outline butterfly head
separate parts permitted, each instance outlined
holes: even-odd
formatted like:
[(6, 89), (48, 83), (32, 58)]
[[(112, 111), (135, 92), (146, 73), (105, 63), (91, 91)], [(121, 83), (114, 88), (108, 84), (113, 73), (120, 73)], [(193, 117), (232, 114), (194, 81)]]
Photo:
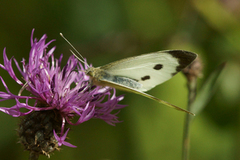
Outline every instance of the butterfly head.
[(91, 77), (95, 76), (94, 75), (94, 68), (93, 67), (89, 67), (89, 68), (85, 70), (85, 74)]

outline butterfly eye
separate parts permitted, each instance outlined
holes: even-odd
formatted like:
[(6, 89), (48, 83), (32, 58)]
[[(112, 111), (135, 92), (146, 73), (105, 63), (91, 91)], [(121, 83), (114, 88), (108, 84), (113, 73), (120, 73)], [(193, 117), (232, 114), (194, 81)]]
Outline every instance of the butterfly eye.
[(93, 75), (93, 73), (90, 67), (89, 69), (85, 70), (85, 74), (92, 77)]

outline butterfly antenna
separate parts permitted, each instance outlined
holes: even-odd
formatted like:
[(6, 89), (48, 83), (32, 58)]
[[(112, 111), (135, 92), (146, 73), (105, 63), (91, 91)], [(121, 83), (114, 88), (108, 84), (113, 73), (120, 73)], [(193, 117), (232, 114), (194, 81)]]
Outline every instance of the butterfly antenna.
[(64, 37), (62, 33), (60, 33), (60, 35), (73, 49), (78, 55), (76, 55), (71, 49), (70, 51), (78, 60), (84, 64), (86, 64), (89, 68), (89, 65), (85, 62), (83, 57), (71, 43)]

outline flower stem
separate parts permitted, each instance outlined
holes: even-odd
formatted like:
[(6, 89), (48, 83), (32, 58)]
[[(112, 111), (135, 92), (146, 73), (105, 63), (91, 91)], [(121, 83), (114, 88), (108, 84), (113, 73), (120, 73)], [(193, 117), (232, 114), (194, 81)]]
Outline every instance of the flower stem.
[[(190, 124), (192, 120), (192, 119), (191, 115), (187, 114), (186, 114), (184, 126), (183, 138), (182, 155), (182, 160), (189, 160), (190, 141), (190, 137), (189, 132), (190, 128)], [(189, 93), (188, 96), (188, 105), (187, 110), (191, 111), (191, 107), (196, 97), (196, 93), (197, 79), (195, 79), (191, 81), (188, 81), (187, 85)]]

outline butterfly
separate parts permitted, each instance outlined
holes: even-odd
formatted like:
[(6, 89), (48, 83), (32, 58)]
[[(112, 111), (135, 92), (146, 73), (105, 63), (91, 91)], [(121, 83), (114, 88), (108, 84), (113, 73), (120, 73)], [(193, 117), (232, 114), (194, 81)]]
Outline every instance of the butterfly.
[[(165, 50), (141, 55), (127, 58), (116, 61), (100, 67), (90, 67), (84, 71), (90, 78), (90, 83), (95, 85), (102, 86), (108, 86), (117, 89), (138, 94), (151, 99), (160, 103), (164, 104), (169, 107), (194, 115), (194, 114), (186, 110), (162, 100), (159, 99), (149, 94), (145, 93), (156, 86), (168, 80), (190, 64), (197, 58), (197, 54), (188, 51), (180, 50)], [(78, 57), (75, 53), (70, 50), (78, 60), (86, 64), (82, 59), (83, 58), (79, 52), (72, 46), (68, 40), (67, 40), (61, 35), (74, 49), (81, 57)]]

